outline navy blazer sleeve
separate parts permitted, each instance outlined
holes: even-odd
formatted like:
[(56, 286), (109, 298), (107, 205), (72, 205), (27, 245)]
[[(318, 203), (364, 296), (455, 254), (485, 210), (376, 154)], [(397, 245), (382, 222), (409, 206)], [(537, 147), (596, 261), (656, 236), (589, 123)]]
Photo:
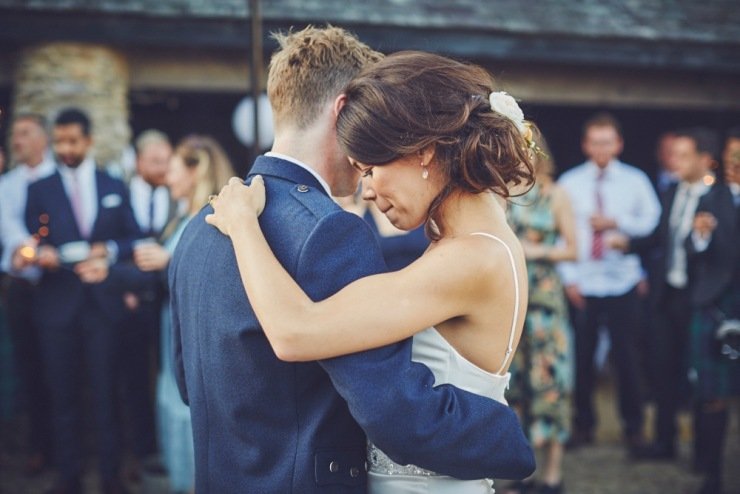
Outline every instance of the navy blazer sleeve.
[(715, 262), (722, 266), (730, 266), (736, 253), (737, 246), (734, 241), (736, 235), (735, 231), (736, 221), (734, 216), (735, 212), (731, 193), (725, 185), (716, 185), (714, 190), (700, 198), (697, 208), (697, 212), (709, 212), (715, 217), (717, 224), (712, 234), (710, 242), (706, 250), (698, 253), (695, 248), (691, 234), (687, 237), (684, 245), (690, 260), (694, 257), (703, 257), (709, 262)]
[[(173, 363), (175, 379), (180, 395), (184, 403), (189, 406), (189, 397), (186, 384), (185, 377), (182, 347), (181, 328), (179, 318), (179, 314), (177, 290), (170, 290), (169, 305), (171, 319), (173, 352), (174, 352)], [(180, 256), (181, 249), (176, 249), (170, 262), (167, 270), (168, 282), (168, 287), (174, 287), (176, 282), (177, 263), (176, 258)]]
[[(434, 377), (426, 366), (411, 361), (411, 339), (378, 349), (332, 359), (321, 362), (339, 393), (347, 400), (351, 413), (368, 435), (369, 439), (400, 464), (412, 464), (461, 479), (496, 478), (520, 479), (529, 476), (536, 469), (533, 454), (513, 410), (501, 403), (446, 385), (434, 387)], [(319, 222), (302, 249), (296, 279), (313, 300), (325, 299), (355, 279), (386, 270), (378, 245), (369, 227), (357, 216), (341, 211), (327, 215)]]

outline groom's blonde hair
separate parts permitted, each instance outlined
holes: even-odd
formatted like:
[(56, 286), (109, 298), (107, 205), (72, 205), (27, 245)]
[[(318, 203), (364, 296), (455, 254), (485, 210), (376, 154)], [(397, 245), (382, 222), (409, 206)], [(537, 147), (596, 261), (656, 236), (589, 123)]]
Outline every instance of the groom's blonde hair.
[(276, 128), (285, 123), (304, 128), (313, 122), (327, 102), (336, 98), (353, 78), (366, 66), (379, 60), (384, 56), (358, 40), (353, 34), (341, 28), (330, 26), (323, 28), (309, 26), (299, 32), (273, 33), (273, 37), (280, 47), (273, 55), (270, 62), (267, 85), (267, 92), (273, 111), (273, 115)]

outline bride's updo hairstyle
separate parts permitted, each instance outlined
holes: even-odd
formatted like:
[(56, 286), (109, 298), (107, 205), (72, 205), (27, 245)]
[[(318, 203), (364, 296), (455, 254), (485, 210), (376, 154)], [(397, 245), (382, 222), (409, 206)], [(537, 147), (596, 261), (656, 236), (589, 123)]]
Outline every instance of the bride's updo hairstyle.
[(473, 193), (491, 191), (505, 198), (509, 197), (511, 188), (521, 184), (531, 185), (534, 180), (531, 151), (528, 143), (514, 121), (502, 114), (492, 110), (488, 97), (495, 88), (492, 76), (482, 68), (430, 53), (407, 51), (392, 54), (363, 70), (345, 89), (347, 102), (338, 115), (337, 125), (338, 139), (346, 154), (364, 164), (378, 166), (409, 156), (432, 145), (436, 148), (430, 172), (443, 175), (445, 186), (430, 205), (426, 227), (427, 235), (434, 240), (441, 238), (441, 232), (436, 231), (429, 220), (435, 220), (440, 206), (450, 194), (457, 190)]

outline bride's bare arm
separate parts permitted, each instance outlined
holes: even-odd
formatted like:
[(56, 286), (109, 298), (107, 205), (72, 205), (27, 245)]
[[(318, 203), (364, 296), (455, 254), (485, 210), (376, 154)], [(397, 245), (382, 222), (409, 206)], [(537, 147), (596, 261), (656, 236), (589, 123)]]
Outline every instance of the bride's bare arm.
[(438, 245), (413, 264), (401, 271), (371, 276), (355, 281), (331, 297), (319, 302), (312, 301), (282, 266), (273, 254), (259, 226), (257, 214), (262, 210), (259, 195), (264, 195), (264, 186), (259, 179), (250, 187), (232, 182), (215, 201), (213, 214), (206, 220), (231, 237), (243, 283), (252, 306), (277, 356), (283, 360), (296, 361), (322, 359), (374, 348), (402, 340), (436, 323), (469, 313), (469, 309), (484, 297), (489, 297), (490, 271), (483, 260), (494, 256), (478, 256), (460, 255), (467, 242), (480, 242), (474, 238), (458, 240), (464, 245)]

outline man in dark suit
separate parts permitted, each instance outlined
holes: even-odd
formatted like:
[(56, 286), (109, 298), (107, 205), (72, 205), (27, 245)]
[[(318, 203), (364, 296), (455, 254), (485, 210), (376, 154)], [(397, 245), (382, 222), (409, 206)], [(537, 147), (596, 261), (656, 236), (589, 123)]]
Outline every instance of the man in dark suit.
[(721, 493), (723, 449), (727, 423), (729, 399), (740, 395), (740, 360), (730, 358), (722, 352), (722, 342), (717, 339), (719, 320), (740, 320), (740, 208), (740, 128), (730, 130), (723, 156), (725, 183), (717, 183), (700, 200), (694, 220), (692, 234), (686, 241), (689, 264), (691, 295), (693, 314), (690, 330), (690, 366), (695, 404), (694, 429), (694, 465), (705, 477), (699, 494)]
[[(122, 343), (119, 349), (120, 374), (125, 406), (131, 431), (134, 457), (126, 476), (133, 481), (139, 481), (141, 463), (156, 451), (154, 424), (154, 409), (151, 391), (152, 362), (159, 335), (163, 295), (162, 276), (152, 276), (135, 290), (129, 287), (124, 295), (127, 312), (122, 327)], [(147, 241), (139, 243), (134, 249), (134, 259), (145, 257), (150, 247), (157, 247), (158, 238), (174, 214), (176, 207), (171, 201), (166, 184), (166, 179), (172, 148), (167, 136), (161, 132), (151, 129), (141, 133), (135, 141), (136, 158), (136, 173), (129, 182), (130, 200), (136, 221)]]
[(35, 320), (39, 327), (51, 396), (55, 459), (61, 477), (51, 493), (80, 493), (83, 453), (80, 406), (81, 379), (83, 375), (90, 380), (99, 450), (99, 468), (105, 493), (124, 492), (118, 477), (120, 454), (119, 434), (114, 403), (116, 347), (118, 343), (117, 327), (124, 313), (122, 292), (110, 288), (105, 280), (108, 263), (131, 257), (132, 243), (140, 234), (132, 213), (125, 185), (97, 169), (89, 153), (92, 143), (89, 118), (79, 110), (71, 109), (61, 112), (55, 121), (53, 132), (53, 147), (57, 163), (56, 173), (29, 186), (25, 218), (28, 230), (35, 233), (39, 241), (38, 253), (33, 262), (44, 269), (37, 292)]
[[(460, 478), (524, 478), (534, 470), (532, 452), (511, 409), (501, 404), (447, 385), (434, 387), (434, 377), (426, 366), (411, 361), (411, 340), (372, 351), (319, 362), (291, 363), (278, 360), (269, 344), (244, 293), (230, 240), (204, 221), (208, 206), (191, 220), (176, 249), (169, 270), (177, 379), (183, 399), (190, 405), (193, 419), (197, 490), (198, 494), (250, 492), (263, 494), (366, 493), (366, 436), (399, 464), (411, 463)], [(260, 221), (277, 257), (313, 299), (324, 299), (355, 279), (385, 270), (378, 244), (362, 219), (339, 208), (328, 195), (347, 196), (355, 191), (359, 178), (336, 141), (335, 119), (342, 104), (341, 90), (361, 68), (380, 57), (340, 28), (308, 29), (277, 38), (282, 48), (271, 58), (268, 92), (275, 120), (276, 137), (272, 152), (258, 158), (250, 173), (263, 175), (271, 199)]]
[(693, 220), (700, 198), (709, 191), (708, 179), (717, 149), (717, 138), (711, 131), (700, 127), (676, 132), (672, 144), (674, 156), (675, 171), (680, 181), (668, 188), (661, 198), (662, 212), (659, 224), (653, 233), (645, 237), (627, 239), (615, 236), (609, 240), (613, 247), (627, 248), (631, 251), (644, 253), (657, 248), (650, 282), (653, 304), (653, 326), (649, 336), (653, 339), (651, 360), (654, 367), (655, 389), (657, 410), (655, 426), (656, 435), (654, 443), (636, 452), (636, 458), (669, 459), (675, 458), (676, 414), (682, 398), (688, 403), (689, 390), (687, 376), (688, 327), (691, 315), (691, 296), (687, 258), (686, 241), (690, 236)]

